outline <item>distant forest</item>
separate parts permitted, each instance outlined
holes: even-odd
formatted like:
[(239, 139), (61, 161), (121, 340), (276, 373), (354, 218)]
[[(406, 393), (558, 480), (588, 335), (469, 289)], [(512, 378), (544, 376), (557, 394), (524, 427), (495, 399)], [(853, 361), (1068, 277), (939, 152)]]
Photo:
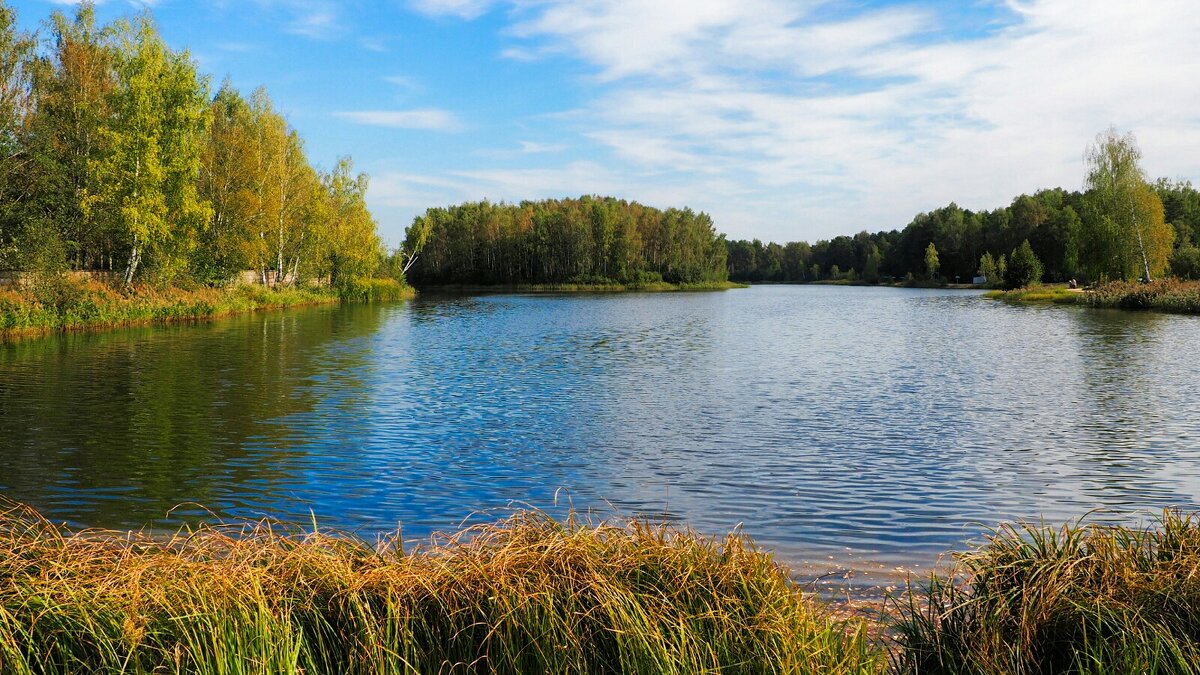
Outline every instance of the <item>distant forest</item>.
[[(1088, 242), (1083, 239), (1087, 218), (1101, 218), (1100, 210), (1092, 204), (1088, 193), (1057, 188), (1017, 197), (1010, 205), (989, 211), (972, 212), (954, 204), (918, 215), (901, 230), (866, 232), (816, 242), (764, 243), (759, 240), (732, 240), (727, 242), (727, 261), (730, 280), (752, 282), (797, 282), (831, 280), (877, 282), (892, 280), (934, 280), (969, 283), (981, 270), (981, 260), (999, 262), (1028, 240), (1043, 269), (1042, 281), (1051, 282), (1087, 278)], [(1162, 204), (1162, 217), (1175, 233), (1169, 259), (1170, 273), (1185, 279), (1200, 279), (1200, 193), (1187, 182), (1162, 179), (1151, 185)], [(926, 257), (931, 243), (936, 251), (936, 271), (930, 272)]]
[(407, 229), (404, 250), (418, 253), (406, 275), (413, 285), (467, 284), (494, 285), (577, 283), (645, 284), (659, 282), (694, 284), (725, 281), (727, 274), (725, 237), (716, 233), (710, 216), (687, 209), (658, 209), (619, 199), (586, 196), (576, 199), (524, 201), (517, 204), (478, 202), (443, 208), (430, 208)]

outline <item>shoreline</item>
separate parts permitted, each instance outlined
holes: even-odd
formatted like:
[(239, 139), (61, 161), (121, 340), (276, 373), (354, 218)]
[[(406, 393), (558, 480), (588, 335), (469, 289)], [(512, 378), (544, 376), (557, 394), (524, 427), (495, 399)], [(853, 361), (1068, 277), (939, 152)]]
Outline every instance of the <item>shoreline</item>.
[(1101, 309), (1114, 309), (1130, 311), (1150, 311), (1175, 314), (1194, 315), (1200, 314), (1200, 281), (1187, 281), (1171, 278), (1146, 283), (1134, 282), (1110, 282), (1087, 289), (1068, 289), (1065, 284), (1048, 284), (1006, 291), (1000, 290), (989, 291), (984, 297), (1012, 304), (1035, 305), (1070, 305)]
[(595, 520), (574, 512), (561, 521), (539, 511), (515, 511), (508, 518), (430, 537), (429, 542), (406, 551), (399, 532), (374, 542), (309, 523), (264, 520), (194, 525), (169, 533), (64, 528), (47, 520), (31, 507), (0, 498), (0, 656), (31, 671), (222, 672), (231, 658), (271, 665), (272, 672), (440, 672), (451, 664), (482, 663), (482, 673), (608, 672), (616, 666), (629, 673), (752, 671), (866, 675), (1021, 671), (1079, 672), (1075, 667), (1102, 661), (1136, 665), (1107, 672), (1173, 672), (1200, 656), (1200, 641), (1193, 632), (1200, 608), (1187, 600), (1200, 591), (1200, 515), (1169, 511), (1144, 528), (1074, 522), (1059, 526), (1008, 523), (994, 528), (985, 543), (953, 554), (953, 563), (918, 574), (908, 570), (877, 570), (890, 584), (873, 592), (817, 586), (830, 572), (808, 582), (737, 530), (723, 537), (707, 537), (688, 528), (623, 518)]
[(76, 282), (62, 281), (59, 285), (41, 293), (31, 290), (0, 289), (0, 344), (61, 334), (108, 331), (134, 327), (206, 322), (253, 313), (342, 303), (408, 299), (416, 296), (412, 288), (395, 284), (365, 285), (351, 288), (353, 295), (349, 299), (329, 289), (271, 289), (254, 285), (240, 285), (224, 288), (206, 287), (189, 290), (177, 287), (159, 288), (136, 286), (129, 289), (117, 288), (95, 281)]
[(457, 294), (553, 293), (625, 293), (648, 292), (702, 292), (749, 288), (750, 284), (728, 281), (721, 282), (703, 282), (688, 284), (673, 284), (665, 282), (654, 282), (642, 284), (598, 283), (522, 284), (450, 284), (415, 286), (418, 292), (431, 295), (444, 294)]

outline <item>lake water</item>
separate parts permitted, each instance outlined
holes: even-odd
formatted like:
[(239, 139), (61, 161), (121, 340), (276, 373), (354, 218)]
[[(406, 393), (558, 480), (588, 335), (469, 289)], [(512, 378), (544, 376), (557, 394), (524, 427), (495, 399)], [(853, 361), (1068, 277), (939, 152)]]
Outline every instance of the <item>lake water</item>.
[(202, 517), (311, 519), (369, 537), (401, 526), (408, 542), (522, 502), (561, 514), (569, 505), (679, 520), (708, 533), (723, 533), (737, 525), (790, 562), (830, 556), (900, 564), (927, 563), (1001, 520), (1043, 517), (1057, 522), (1106, 507), (1099, 519), (1140, 521), (1166, 506), (1200, 509), (1200, 317), (1004, 305), (971, 292), (769, 285), (720, 293), (431, 297), (401, 304), (319, 308), (262, 314), (211, 323), (72, 335), (0, 345), (0, 494), (31, 504), (55, 520), (88, 527), (170, 527)]

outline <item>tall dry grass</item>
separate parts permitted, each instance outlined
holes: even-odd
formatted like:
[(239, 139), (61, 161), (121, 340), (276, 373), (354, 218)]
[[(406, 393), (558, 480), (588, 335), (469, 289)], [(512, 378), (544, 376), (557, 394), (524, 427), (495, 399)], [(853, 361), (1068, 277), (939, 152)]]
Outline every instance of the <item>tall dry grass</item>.
[(834, 621), (803, 597), (781, 568), (737, 533), (717, 542), (690, 532), (633, 521), (618, 525), (570, 520), (561, 524), (539, 513), (520, 513), (493, 525), (474, 527), (407, 554), (393, 540), (378, 546), (354, 538), (270, 522), (196, 529), (161, 538), (105, 532), (65, 533), (26, 507), (8, 503), (0, 516), (0, 671), (11, 673), (121, 672), (126, 673), (645, 673), (882, 673), (886, 659), (868, 640), (864, 624)]

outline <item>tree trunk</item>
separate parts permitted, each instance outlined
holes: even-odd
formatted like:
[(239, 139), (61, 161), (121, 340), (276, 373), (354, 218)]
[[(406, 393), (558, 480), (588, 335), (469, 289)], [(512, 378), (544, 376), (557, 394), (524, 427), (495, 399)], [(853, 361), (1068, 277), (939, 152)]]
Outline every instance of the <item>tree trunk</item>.
[(1152, 281), (1150, 271), (1143, 241), (1142, 234), (1137, 222), (1136, 214), (1131, 214), (1132, 223), (1134, 227), (1143, 264), (1144, 280), (1147, 284)]

